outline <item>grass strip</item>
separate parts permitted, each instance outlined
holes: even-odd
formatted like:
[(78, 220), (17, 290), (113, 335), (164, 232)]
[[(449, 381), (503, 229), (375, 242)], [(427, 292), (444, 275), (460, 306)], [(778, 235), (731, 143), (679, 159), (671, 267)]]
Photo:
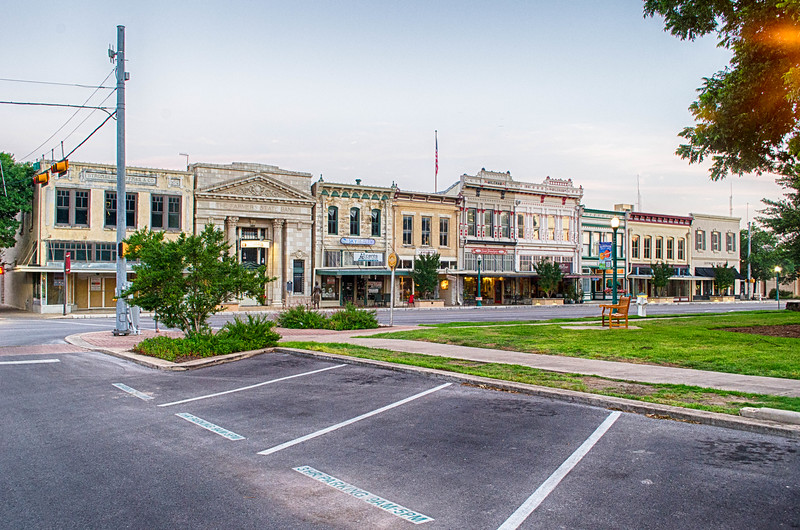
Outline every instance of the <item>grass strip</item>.
[(517, 365), (496, 363), (488, 363), (444, 357), (401, 352), (341, 343), (285, 342), (280, 346), (323, 352), (441, 370), (502, 380), (623, 398), (653, 403), (738, 415), (740, 409), (744, 407), (767, 407), (800, 412), (800, 398), (767, 395), (721, 390), (684, 385), (639, 383), (578, 374), (566, 374)]
[(417, 340), (464, 346), (543, 354), (681, 367), (719, 372), (796, 379), (800, 379), (800, 339), (731, 332), (727, 328), (795, 324), (800, 324), (800, 313), (783, 311), (762, 311), (758, 312), (711, 314), (680, 318), (638, 319), (634, 324), (641, 329), (577, 329), (557, 324), (530, 323), (513, 325), (497, 322), (491, 326), (434, 328), (375, 334), (371, 338), (384, 338)]

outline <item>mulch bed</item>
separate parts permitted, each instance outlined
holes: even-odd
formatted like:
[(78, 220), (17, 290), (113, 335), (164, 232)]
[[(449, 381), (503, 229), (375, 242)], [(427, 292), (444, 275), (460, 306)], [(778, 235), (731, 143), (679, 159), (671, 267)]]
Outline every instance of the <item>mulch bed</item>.
[(767, 336), (793, 338), (800, 338), (800, 324), (791, 324), (787, 325), (758, 326), (731, 328), (725, 328), (726, 331), (754, 334)]

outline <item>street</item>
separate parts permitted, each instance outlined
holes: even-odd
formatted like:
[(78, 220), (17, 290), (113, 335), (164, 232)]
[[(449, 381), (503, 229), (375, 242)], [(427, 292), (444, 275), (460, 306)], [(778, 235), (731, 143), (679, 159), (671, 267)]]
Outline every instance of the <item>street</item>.
[(11, 528), (396, 528), (418, 523), (433, 528), (792, 528), (800, 521), (800, 443), (794, 440), (664, 420), (528, 396), (487, 390), (413, 374), (274, 353), (190, 372), (159, 372), (95, 352), (0, 354), (0, 397), (3, 401), (0, 518)]

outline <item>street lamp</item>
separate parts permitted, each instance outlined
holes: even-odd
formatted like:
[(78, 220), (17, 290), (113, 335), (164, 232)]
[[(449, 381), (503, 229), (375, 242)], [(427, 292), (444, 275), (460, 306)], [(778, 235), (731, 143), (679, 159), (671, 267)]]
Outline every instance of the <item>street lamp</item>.
[(477, 286), (476, 307), (482, 307), (481, 284), (481, 260), (478, 256), (477, 263)]
[(782, 270), (783, 269), (779, 266), (775, 266), (774, 269), (776, 276), (776, 299), (778, 307), (779, 310), (780, 308), (780, 299), (779, 278), (779, 274)]
[(611, 218), (611, 226), (613, 230), (612, 241), (612, 264), (613, 268), (612, 283), (612, 304), (618, 304), (617, 285), (617, 231), (620, 225), (620, 218), (616, 215)]

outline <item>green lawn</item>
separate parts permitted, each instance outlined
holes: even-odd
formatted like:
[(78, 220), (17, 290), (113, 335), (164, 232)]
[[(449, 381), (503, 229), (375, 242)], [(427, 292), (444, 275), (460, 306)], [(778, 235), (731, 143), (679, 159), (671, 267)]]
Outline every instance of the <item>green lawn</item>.
[(349, 344), (304, 342), (286, 342), (280, 346), (317, 351), (436, 369), (503, 380), (625, 398), (649, 402), (731, 414), (737, 414), (742, 407), (750, 406), (775, 408), (800, 412), (800, 398), (794, 398), (754, 394), (680, 385), (635, 383), (579, 374), (565, 374), (545, 371), (525, 366), (493, 363), (484, 363), (451, 358), (393, 351)]
[(800, 339), (778, 337), (730, 332), (725, 328), (767, 325), (800, 324), (800, 313), (787, 311), (759, 311), (755, 312), (712, 314), (686, 317), (637, 319), (630, 324), (642, 329), (587, 330), (563, 329), (564, 323), (533, 323), (519, 324), (495, 323), (491, 325), (475, 326), (465, 325), (461, 327), (451, 324), (443, 328), (433, 328), (371, 335), (376, 338), (398, 338), (535, 353), (674, 366), (730, 373), (800, 379)]

